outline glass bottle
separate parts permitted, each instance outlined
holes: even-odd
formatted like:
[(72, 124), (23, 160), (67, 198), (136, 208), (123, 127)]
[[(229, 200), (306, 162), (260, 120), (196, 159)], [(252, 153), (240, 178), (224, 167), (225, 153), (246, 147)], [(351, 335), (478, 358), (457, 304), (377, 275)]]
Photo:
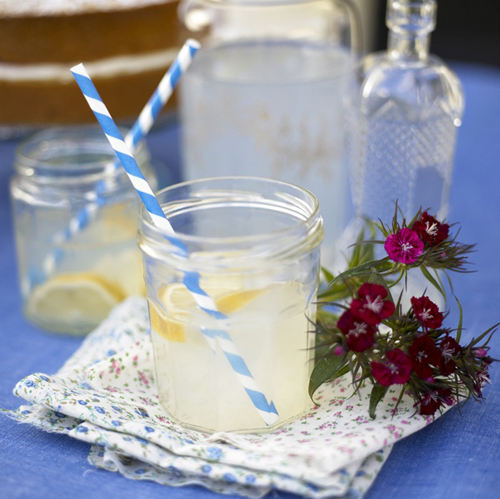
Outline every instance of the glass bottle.
[[(95, 328), (108, 314), (113, 306), (130, 295), (145, 293), (140, 254), (135, 241), (140, 201), (123, 168), (114, 168), (115, 155), (101, 130), (96, 127), (68, 127), (50, 129), (34, 134), (18, 146), (10, 189), (18, 262), (19, 278), (25, 315), (33, 323), (47, 330), (71, 334), (85, 334)], [(156, 177), (146, 145), (142, 144), (136, 152), (136, 158), (152, 185), (156, 187)]]
[(359, 29), (349, 0), (186, 0), (181, 3), (181, 15), (187, 28), (202, 42), (202, 48), (181, 81), (181, 101), (183, 173), (186, 180), (218, 176), (258, 176), (294, 183), (313, 192), (319, 200), (325, 223), (325, 240), (322, 247), (322, 261), (330, 260), (335, 252), (334, 246), (345, 226), (348, 201), (348, 176), (343, 157), (344, 131), (343, 99), (351, 76), (353, 53), (359, 49)]
[(420, 207), (442, 218), (447, 216), (457, 127), (461, 124), (464, 101), (460, 82), (454, 73), (438, 58), (429, 54), (430, 35), (436, 24), (436, 0), (388, 0), (386, 21), (389, 29), (388, 48), (386, 52), (369, 55), (362, 61), (354, 88), (348, 99), (348, 154), (354, 203), (357, 214), (390, 222), (394, 213), (396, 199), (404, 215), (411, 218)]

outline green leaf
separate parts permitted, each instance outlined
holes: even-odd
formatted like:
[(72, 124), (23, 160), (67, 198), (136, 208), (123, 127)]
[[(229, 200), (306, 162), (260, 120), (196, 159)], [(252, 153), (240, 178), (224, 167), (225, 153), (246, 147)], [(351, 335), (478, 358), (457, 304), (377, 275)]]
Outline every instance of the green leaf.
[(364, 238), (364, 230), (362, 230), (359, 235), (357, 241), (358, 244), (355, 244), (349, 264), (349, 267), (355, 267), (359, 265), (360, 263), (360, 258), (362, 249), (362, 245), (361, 243)]
[(309, 385), (309, 395), (312, 401), (313, 400), (313, 396), (317, 389), (324, 383), (330, 380), (335, 379), (349, 371), (344, 371), (347, 361), (347, 356), (346, 354), (342, 356), (331, 355), (327, 357), (320, 358), (316, 363), (312, 372)]
[(471, 348), (477, 344), (484, 338), (488, 335), (490, 335), (490, 337), (486, 342), (484, 346), (488, 344), (490, 340), (492, 335), (493, 335), (500, 324), (500, 323), (497, 323), (481, 334), (479, 337), (475, 338), (470, 342), (469, 347)]
[(330, 283), (334, 278), (333, 274), (329, 272), (326, 268), (322, 267), (321, 266), (321, 270), (327, 282)]
[(371, 274), (371, 269), (381, 267), (377, 270), (386, 270), (386, 267), (390, 268), (391, 266), (388, 257), (378, 260), (372, 260), (351, 269), (349, 269), (338, 275), (334, 279), (330, 284), (335, 284), (336, 282), (345, 280), (348, 278), (362, 276), (367, 276)]
[(384, 397), (387, 391), (388, 391), (388, 387), (383, 386), (377, 383), (373, 387), (370, 397), (369, 410), (369, 414), (372, 419), (375, 419), (376, 408), (379, 403)]
[(442, 282), (441, 278), (437, 269), (433, 269), (435, 277), (440, 286), (444, 293), (445, 307), (446, 309), (448, 306), (447, 298), (446, 294), (446, 291)]
[(459, 322), (457, 328), (457, 333), (456, 340), (459, 344), (460, 340), (462, 331), (463, 319), (463, 310), (460, 302), (457, 296), (455, 294), (454, 297), (457, 303), (459, 310)]
[(423, 265), (421, 265), (420, 269), (425, 278), (439, 291), (445, 300), (446, 302), (446, 293), (445, 291), (436, 280), (430, 273), (427, 268)]

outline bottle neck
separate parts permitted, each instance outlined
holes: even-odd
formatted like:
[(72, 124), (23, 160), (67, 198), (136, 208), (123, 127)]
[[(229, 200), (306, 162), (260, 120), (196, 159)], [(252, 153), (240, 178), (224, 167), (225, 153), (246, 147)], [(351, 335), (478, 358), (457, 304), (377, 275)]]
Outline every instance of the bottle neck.
[(390, 59), (402, 62), (411, 62), (426, 61), (429, 55), (430, 37), (430, 32), (411, 33), (392, 30), (389, 31), (388, 46), (388, 54)]

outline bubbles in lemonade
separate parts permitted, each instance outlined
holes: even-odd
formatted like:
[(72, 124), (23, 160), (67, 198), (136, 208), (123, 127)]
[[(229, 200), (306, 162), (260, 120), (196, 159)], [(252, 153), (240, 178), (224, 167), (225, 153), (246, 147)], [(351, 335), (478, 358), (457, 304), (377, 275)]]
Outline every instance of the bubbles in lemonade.
[(279, 414), (278, 425), (306, 411), (311, 405), (308, 393), (308, 383), (312, 365), (309, 361), (312, 335), (308, 332), (310, 319), (315, 311), (312, 306), (304, 310), (308, 298), (301, 284), (293, 282), (280, 282), (263, 287), (247, 289), (229, 285), (225, 287), (218, 285), (215, 290), (208, 282), (204, 289), (213, 297), (219, 310), (228, 317), (223, 321), (216, 321), (200, 310), (183, 284), (172, 284), (159, 290), (157, 304), (149, 300), (149, 307), (160, 401), (174, 418), (195, 429), (234, 431), (262, 428), (262, 419), (256, 410), (217, 342), (210, 344), (202, 333), (202, 327), (222, 329), (229, 334), (239, 355), (243, 357), (259, 388), (269, 401), (273, 401)]

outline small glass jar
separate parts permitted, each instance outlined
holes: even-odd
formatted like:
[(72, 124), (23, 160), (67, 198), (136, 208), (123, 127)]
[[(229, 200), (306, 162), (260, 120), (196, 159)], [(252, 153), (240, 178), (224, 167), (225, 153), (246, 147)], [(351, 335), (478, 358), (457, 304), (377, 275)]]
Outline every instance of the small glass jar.
[[(115, 155), (101, 130), (95, 127), (51, 128), (38, 133), (24, 141), (18, 148), (10, 188), (24, 313), (31, 322), (45, 329), (72, 334), (85, 334), (97, 326), (108, 314), (112, 307), (130, 295), (144, 294), (141, 259), (135, 239), (140, 201), (121, 166), (115, 167)], [(134, 155), (152, 185), (156, 188), (156, 178), (146, 146), (142, 145)]]
[[(159, 201), (186, 251), (180, 254), (177, 246), (171, 245), (154, 225), (144, 208), (140, 218), (138, 237), (143, 256), (158, 388), (160, 401), (171, 416), (186, 427), (207, 432), (220, 431), (259, 431), (282, 424), (309, 409), (308, 383), (313, 363), (313, 338), (309, 321), (315, 318), (315, 300), (319, 276), (319, 249), (324, 234), (317, 199), (307, 190), (283, 182), (249, 177), (221, 177), (178, 184), (158, 192)], [(208, 295), (221, 315), (217, 318), (201, 309), (193, 294), (193, 281)], [(254, 401), (255, 391), (268, 408), (275, 407), (273, 421), (267, 420)]]

